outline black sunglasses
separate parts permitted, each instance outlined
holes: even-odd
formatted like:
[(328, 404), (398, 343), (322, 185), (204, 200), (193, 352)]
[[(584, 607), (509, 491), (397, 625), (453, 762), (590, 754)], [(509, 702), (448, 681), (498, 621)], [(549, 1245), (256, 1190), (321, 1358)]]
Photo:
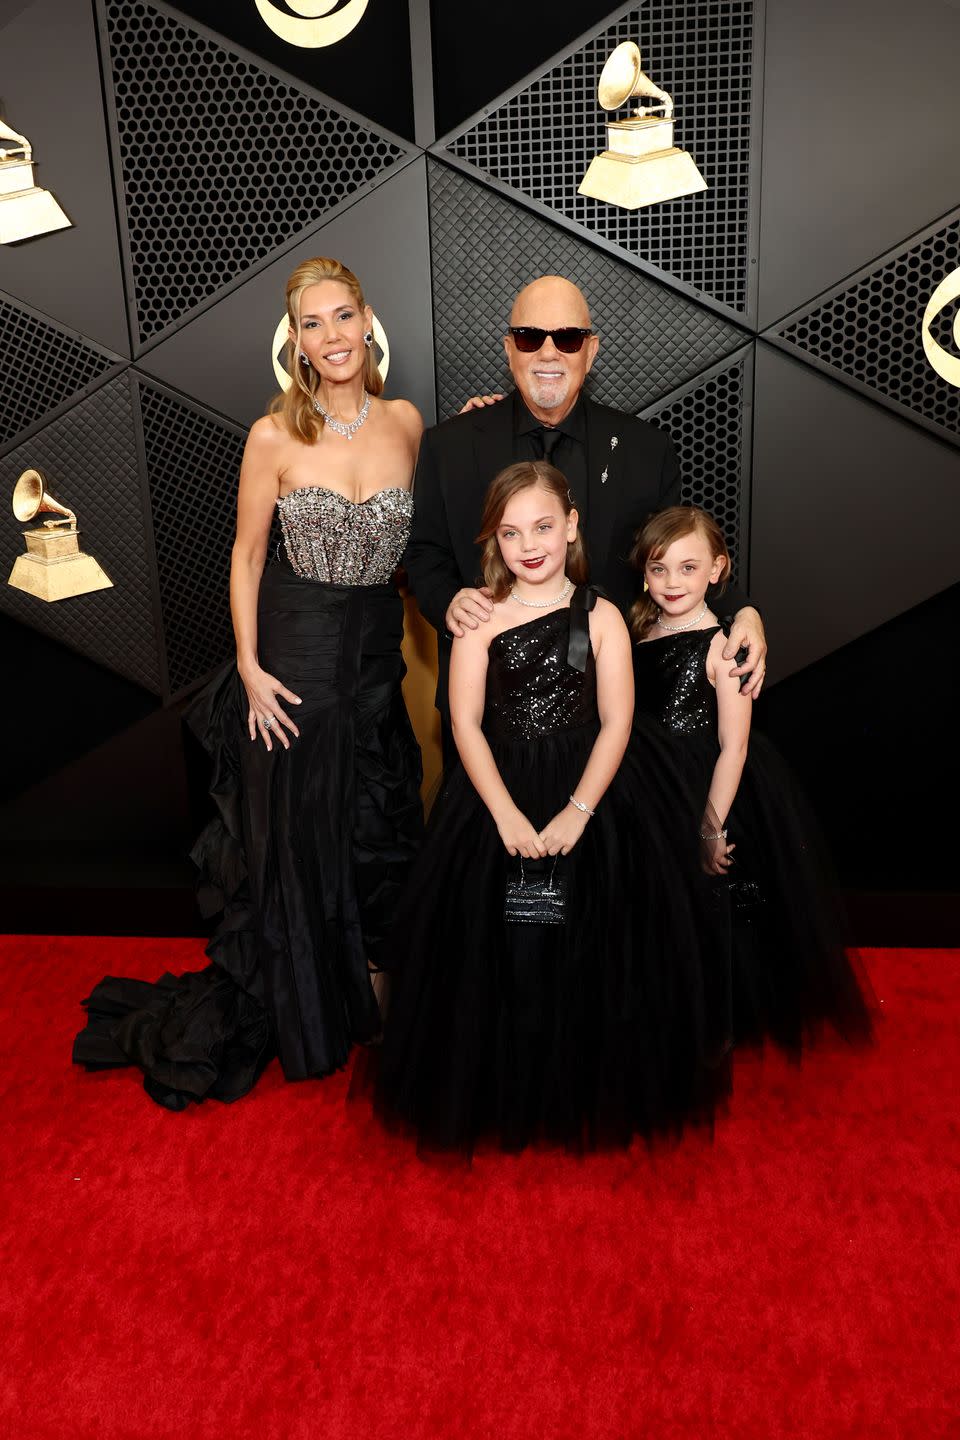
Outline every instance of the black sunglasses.
[(542, 347), (549, 336), (559, 352), (567, 354), (577, 353), (582, 349), (585, 339), (594, 334), (591, 328), (567, 327), (550, 330), (528, 326), (508, 326), (508, 332), (512, 337), (518, 351), (525, 353), (534, 353)]

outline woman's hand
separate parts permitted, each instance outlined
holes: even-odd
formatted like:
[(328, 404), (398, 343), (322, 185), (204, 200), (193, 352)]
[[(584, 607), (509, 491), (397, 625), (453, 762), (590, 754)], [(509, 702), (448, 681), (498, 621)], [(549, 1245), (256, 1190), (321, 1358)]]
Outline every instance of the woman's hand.
[(525, 858), (543, 858), (547, 852), (546, 848), (536, 830), (530, 822), (516, 807), (497, 822), (498, 832), (510, 856), (520, 855)]
[(542, 830), (539, 837), (545, 846), (547, 855), (568, 854), (580, 839), (586, 826), (589, 816), (575, 808), (572, 804), (568, 804)]
[(257, 665), (239, 671), (247, 696), (249, 706), (247, 720), (250, 739), (254, 740), (259, 732), (269, 753), (272, 749), (271, 737), (275, 737), (284, 748), (289, 749), (290, 742), (284, 727), (295, 737), (299, 737), (299, 730), (278, 702), (277, 696), (281, 696), (292, 704), (300, 705), (301, 699)]

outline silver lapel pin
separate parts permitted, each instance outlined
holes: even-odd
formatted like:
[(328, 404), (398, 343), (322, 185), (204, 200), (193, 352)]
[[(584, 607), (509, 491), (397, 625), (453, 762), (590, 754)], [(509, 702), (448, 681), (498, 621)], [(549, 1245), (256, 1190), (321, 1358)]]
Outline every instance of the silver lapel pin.
[(613, 435), (610, 441), (610, 445), (611, 451), (615, 450), (619, 442), (618, 435)]

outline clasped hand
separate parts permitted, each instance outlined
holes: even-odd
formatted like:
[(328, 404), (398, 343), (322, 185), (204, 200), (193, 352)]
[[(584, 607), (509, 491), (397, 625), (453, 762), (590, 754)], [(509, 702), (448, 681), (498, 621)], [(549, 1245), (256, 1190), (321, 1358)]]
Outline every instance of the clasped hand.
[(278, 696), (294, 705), (300, 705), (301, 699), (283, 685), (280, 681), (258, 666), (239, 671), (248, 699), (248, 711), (247, 722), (250, 739), (254, 740), (259, 732), (268, 752), (272, 751), (272, 737), (276, 739), (285, 749), (289, 749), (290, 743), (286, 729), (295, 737), (299, 737), (299, 730), (278, 701)]
[(518, 855), (528, 859), (568, 854), (582, 835), (588, 817), (571, 806), (566, 806), (539, 833), (519, 809), (514, 809), (498, 823), (498, 832), (510, 856)]
[(702, 868), (707, 875), (724, 876), (728, 874), (730, 866), (733, 862), (732, 853), (736, 848), (735, 844), (727, 844), (726, 838), (721, 835), (702, 839)]

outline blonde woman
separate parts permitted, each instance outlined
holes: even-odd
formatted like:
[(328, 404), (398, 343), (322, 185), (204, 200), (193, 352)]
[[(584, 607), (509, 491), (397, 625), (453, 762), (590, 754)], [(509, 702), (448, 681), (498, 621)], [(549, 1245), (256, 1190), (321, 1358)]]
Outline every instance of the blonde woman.
[[(420, 755), (401, 697), (402, 604), (393, 578), (409, 534), (413, 508), (411, 483), (423, 422), (410, 402), (384, 400), (372, 342), (372, 314), (356, 277), (336, 260), (321, 258), (303, 262), (288, 280), (289, 367), (295, 383), (250, 430), (241, 469), (229, 591), (237, 658), (195, 701), (187, 718), (213, 757), (218, 817), (193, 852), (225, 917), (208, 947), (209, 969), (151, 986), (107, 979), (90, 997), (88, 1028), (77, 1038), (74, 1059), (91, 1066), (138, 1063), (152, 1097), (174, 1109), (209, 1095), (230, 1100), (245, 1092), (275, 1051), (289, 1080), (325, 1075), (344, 1065), (353, 1042), (374, 1040), (381, 1022), (372, 983), (400, 885), (421, 837)], [(283, 532), (276, 560), (267, 555), (274, 514)]]

